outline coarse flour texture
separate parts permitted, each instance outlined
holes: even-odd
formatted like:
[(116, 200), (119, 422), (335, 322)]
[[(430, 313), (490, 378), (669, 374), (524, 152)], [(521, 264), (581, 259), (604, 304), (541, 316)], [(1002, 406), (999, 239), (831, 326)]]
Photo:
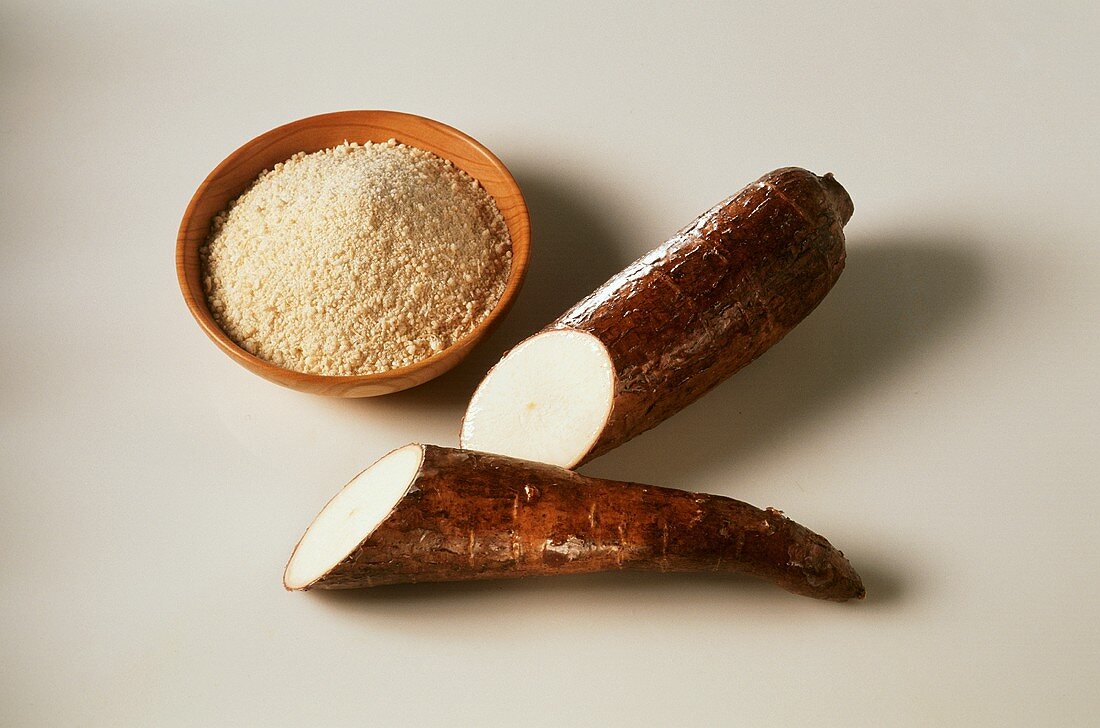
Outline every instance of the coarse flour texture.
[(379, 144), (347, 143), (311, 154), (301, 153), (263, 173), (246, 192), (215, 218), (211, 235), (201, 251), (205, 295), (216, 322), (237, 344), (257, 357), (291, 370), (322, 375), (365, 375), (409, 365), (438, 352), (473, 330), (492, 310), (505, 289), (511, 266), (511, 244), (505, 223), (491, 196), (465, 172), (432, 153), (391, 141)]

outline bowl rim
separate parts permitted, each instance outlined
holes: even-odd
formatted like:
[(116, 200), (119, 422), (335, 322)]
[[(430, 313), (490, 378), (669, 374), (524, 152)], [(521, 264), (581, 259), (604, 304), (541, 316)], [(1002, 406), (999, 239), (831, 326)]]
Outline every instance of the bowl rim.
[[(311, 115), (279, 125), (252, 138), (239, 146), (222, 160), (201, 182), (185, 208), (177, 234), (175, 260), (177, 279), (188, 309), (205, 333), (222, 351), (270, 381), (280, 383), (288, 377), (303, 383), (340, 384), (346, 387), (384, 383), (394, 379), (411, 378), (423, 370), (435, 367), (462, 349), (467, 350), (452, 363), (452, 367), (466, 357), (475, 344), (490, 333), (510, 309), (521, 288), (527, 273), (530, 250), (530, 217), (526, 199), (510, 170), (493, 152), (471, 136), (454, 127), (431, 118), (405, 112), (380, 109), (353, 109)], [(383, 119), (397, 120), (396, 129), (401, 129), (400, 121), (414, 120), (434, 127), (446, 134), (460, 139), (485, 157), (489, 164), (497, 169), (503, 181), (514, 193), (518, 204), (513, 212), (519, 219), (516, 226), (521, 235), (519, 241), (512, 226), (508, 225), (512, 256), (509, 274), (504, 291), (488, 315), (468, 333), (445, 348), (424, 359), (403, 367), (362, 375), (327, 375), (302, 372), (275, 364), (255, 356), (242, 348), (218, 325), (208, 307), (199, 277), (199, 290), (194, 291), (188, 281), (184, 261), (188, 245), (187, 232), (193, 225), (197, 207), (209, 188), (225, 170), (266, 140), (293, 128), (331, 121), (348, 115), (372, 117), (371, 124)], [(434, 376), (409, 386), (414, 387), (446, 372), (449, 366)], [(484, 185), (479, 178), (463, 169), (484, 189)], [(442, 157), (453, 164), (454, 160), (430, 150), (425, 150)], [(499, 205), (495, 196), (489, 193), (495, 204)]]

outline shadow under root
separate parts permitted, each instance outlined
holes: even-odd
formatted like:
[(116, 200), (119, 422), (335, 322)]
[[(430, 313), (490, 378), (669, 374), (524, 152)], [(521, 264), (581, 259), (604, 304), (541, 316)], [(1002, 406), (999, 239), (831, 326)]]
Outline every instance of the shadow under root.
[(847, 405), (885, 385), (897, 386), (906, 370), (920, 357), (933, 356), (940, 342), (963, 329), (983, 297), (984, 277), (980, 262), (968, 251), (972, 248), (943, 240), (935, 241), (902, 237), (849, 241), (846, 269), (819, 308), (767, 353), (695, 403), (652, 430), (594, 461), (591, 468), (606, 476), (678, 487), (694, 482), (699, 474), (775, 453), (779, 442), (798, 437), (806, 426), (822, 417), (842, 417)]

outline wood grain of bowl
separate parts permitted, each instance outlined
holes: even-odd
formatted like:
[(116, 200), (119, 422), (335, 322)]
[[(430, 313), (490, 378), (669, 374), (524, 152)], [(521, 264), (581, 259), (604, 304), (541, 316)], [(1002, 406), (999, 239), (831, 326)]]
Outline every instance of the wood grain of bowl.
[[(225, 158), (201, 183), (186, 209), (177, 236), (176, 265), (178, 279), (187, 307), (208, 337), (224, 352), (248, 370), (275, 383), (304, 392), (341, 397), (369, 397), (400, 391), (423, 383), (453, 368), (496, 326), (511, 307), (525, 278), (529, 257), (530, 225), (526, 203), (515, 180), (501, 161), (475, 139), (443, 123), (411, 114), (379, 110), (359, 110), (330, 113), (309, 117), (280, 126), (249, 141)], [(472, 332), (442, 351), (412, 365), (379, 373), (357, 376), (328, 376), (302, 373), (283, 368), (252, 355), (233, 342), (217, 325), (208, 307), (202, 286), (199, 250), (210, 233), (212, 219), (246, 190), (259, 174), (299, 152), (316, 152), (345, 142), (384, 142), (390, 139), (431, 152), (450, 161), (479, 182), (494, 199), (506, 223), (512, 242), (512, 266), (506, 288), (493, 310)]]

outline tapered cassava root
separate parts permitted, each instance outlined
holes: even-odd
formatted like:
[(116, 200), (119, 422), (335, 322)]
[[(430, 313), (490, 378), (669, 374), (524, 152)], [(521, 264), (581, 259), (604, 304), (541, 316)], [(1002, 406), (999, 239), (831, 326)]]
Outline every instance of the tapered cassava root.
[(861, 580), (843, 554), (822, 537), (771, 509), (763, 510), (726, 497), (588, 477), (554, 466), (484, 453), (415, 444), (394, 451), (360, 474), (325, 506), (295, 548), (284, 574), (284, 585), (290, 590), (366, 587), (404, 583), (488, 579), (619, 570), (736, 573), (759, 577), (798, 595), (838, 601), (865, 596)]
[(640, 258), (544, 329), (515, 347), (491, 370), (475, 392), (463, 422), (461, 444), (465, 447), (573, 467), (612, 449), (664, 421), (765, 352), (813, 310), (836, 282), (845, 262), (843, 227), (853, 213), (852, 200), (831, 174), (821, 177), (800, 168), (785, 168), (771, 172), (707, 212), (655, 250)]

